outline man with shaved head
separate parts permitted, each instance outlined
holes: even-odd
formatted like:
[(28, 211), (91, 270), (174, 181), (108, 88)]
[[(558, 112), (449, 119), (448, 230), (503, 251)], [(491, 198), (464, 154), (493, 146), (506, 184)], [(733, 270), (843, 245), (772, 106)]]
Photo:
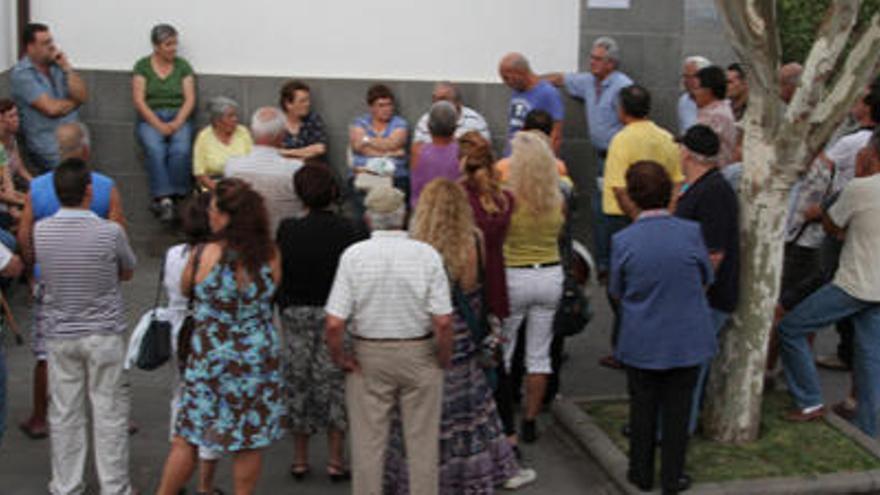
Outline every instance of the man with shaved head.
[[(558, 153), (561, 142), (562, 121), (564, 117), (564, 108), (560, 94), (549, 82), (541, 79), (533, 72), (527, 59), (520, 53), (513, 52), (504, 56), (499, 65), (499, 74), (504, 83), (513, 91), (510, 101), (508, 127), (508, 141), (523, 127), (526, 115), (532, 110), (539, 109), (546, 111), (553, 117), (554, 123), (551, 135), (551, 141), (554, 152)], [(509, 154), (510, 148), (508, 144), (505, 149), (505, 155)]]

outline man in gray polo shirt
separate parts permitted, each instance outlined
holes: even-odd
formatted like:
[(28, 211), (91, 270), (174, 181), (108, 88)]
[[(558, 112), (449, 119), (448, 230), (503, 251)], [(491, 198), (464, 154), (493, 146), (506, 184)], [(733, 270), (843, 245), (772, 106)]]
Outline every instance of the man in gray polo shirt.
[[(326, 307), (326, 338), (332, 359), (346, 371), (346, 402), (350, 422), (353, 466), (353, 495), (382, 494), (382, 480), (391, 411), (400, 408), (409, 469), (410, 491), (411, 495), (434, 495), (438, 493), (439, 439), (444, 368), (450, 363), (452, 348), (452, 310), (449, 287), (441, 256), (430, 245), (409, 238), (403, 229), (406, 214), (404, 193), (389, 186), (380, 186), (371, 190), (365, 201), (367, 222), (373, 231), (370, 239), (352, 245), (343, 253)], [(345, 352), (343, 342), (346, 320), (354, 323), (349, 329), (354, 338), (354, 353)]]
[(52, 181), (62, 208), (55, 214), (36, 223), (34, 234), (35, 259), (41, 268), (41, 281), (44, 286), (43, 314), (47, 341), (50, 403), (49, 411), (52, 475), (49, 490), (54, 495), (78, 494), (83, 492), (88, 436), (85, 401), (88, 396), (91, 405), (96, 463), (101, 493), (123, 495), (131, 493), (128, 469), (128, 435), (129, 399), (124, 387), (123, 367), (126, 322), (120, 282), (131, 278), (135, 264), (135, 258), (122, 227), (91, 212), (91, 180), (88, 168), (81, 159), (69, 159), (58, 165)]

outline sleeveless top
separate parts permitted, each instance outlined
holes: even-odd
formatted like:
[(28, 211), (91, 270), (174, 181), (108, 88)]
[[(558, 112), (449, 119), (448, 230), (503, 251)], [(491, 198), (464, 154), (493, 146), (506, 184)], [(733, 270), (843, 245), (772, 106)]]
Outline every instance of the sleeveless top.
[[(55, 214), (61, 206), (54, 187), (54, 172), (49, 172), (33, 179), (30, 186), (31, 203), (35, 222)], [(95, 172), (91, 172), (92, 198), (89, 209), (99, 216), (106, 219), (109, 215), (111, 191), (114, 185), (113, 180), (102, 174)]]

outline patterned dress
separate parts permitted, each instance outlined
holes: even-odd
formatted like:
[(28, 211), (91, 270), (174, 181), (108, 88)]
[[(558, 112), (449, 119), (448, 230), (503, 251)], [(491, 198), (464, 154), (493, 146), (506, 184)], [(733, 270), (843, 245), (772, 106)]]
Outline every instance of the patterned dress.
[(176, 433), (192, 444), (222, 452), (264, 448), (282, 436), (281, 420), (284, 412), (279, 354), (279, 338), (272, 322), (272, 297), (275, 287), (268, 264), (262, 267), (259, 278), (240, 290), (237, 284), (234, 270), (226, 255), (202, 282), (195, 285), (195, 312), (196, 326), (192, 340), (192, 352), (186, 366)]
[[(515, 475), (519, 468), (514, 453), (503, 432), (501, 421), (497, 412), (492, 392), (486, 380), (485, 374), (476, 361), (477, 349), (465, 320), (456, 312), (454, 318), (454, 338), (452, 364), (445, 374), (440, 434), (440, 495), (474, 495), (494, 493), (495, 487)], [(384, 479), (384, 494), (389, 495), (404, 495), (409, 493), (408, 479), (401, 425), (399, 417), (395, 417), (390, 430)], [(479, 290), (468, 295), (468, 300), (475, 313), (480, 310)]]

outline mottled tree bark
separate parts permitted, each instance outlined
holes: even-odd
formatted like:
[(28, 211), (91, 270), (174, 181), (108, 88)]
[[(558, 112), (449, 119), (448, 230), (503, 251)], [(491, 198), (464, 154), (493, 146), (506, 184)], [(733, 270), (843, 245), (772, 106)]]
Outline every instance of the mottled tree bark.
[(709, 437), (722, 442), (739, 443), (755, 440), (759, 434), (764, 368), (774, 308), (778, 297), (782, 266), (783, 234), (789, 191), (799, 175), (823, 148), (869, 80), (880, 57), (880, 22), (876, 17), (842, 64), (840, 60), (856, 19), (860, 0), (835, 0), (830, 7), (805, 65), (801, 83), (790, 104), (786, 106), (778, 96), (777, 72), (781, 59), (776, 20), (776, 5), (774, 0), (716, 0), (735, 51), (747, 69), (750, 92), (745, 128), (743, 181), (740, 192), (741, 278), (740, 302), (731, 324), (722, 336), (709, 382), (703, 426)]

